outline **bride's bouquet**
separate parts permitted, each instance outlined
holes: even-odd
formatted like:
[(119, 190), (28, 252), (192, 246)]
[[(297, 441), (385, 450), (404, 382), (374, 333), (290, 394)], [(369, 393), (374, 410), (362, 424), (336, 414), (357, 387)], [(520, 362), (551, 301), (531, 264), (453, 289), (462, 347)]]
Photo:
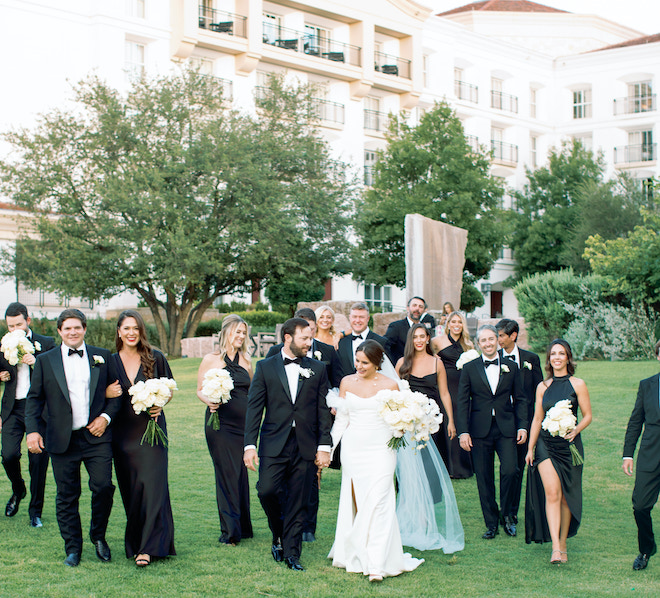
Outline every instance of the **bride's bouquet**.
[(27, 337), (26, 332), (22, 329), (16, 329), (5, 334), (0, 341), (0, 350), (9, 364), (13, 366), (18, 365), (26, 354), (35, 354), (35, 347)]
[[(559, 436), (563, 437), (577, 426), (577, 419), (571, 408), (571, 399), (565, 399), (558, 402), (546, 412), (546, 415), (541, 425), (544, 430), (554, 437)], [(574, 443), (570, 441), (569, 445), (572, 457), (572, 464), (575, 466), (584, 464), (583, 459)]]
[[(162, 407), (168, 403), (171, 398), (173, 391), (178, 389), (176, 383), (173, 379), (163, 377), (138, 382), (129, 388), (128, 392), (131, 397), (131, 403), (136, 414), (147, 412), (152, 406)], [(144, 444), (145, 440), (152, 446), (159, 442), (166, 446), (168, 445), (168, 440), (164, 432), (156, 422), (155, 419), (150, 417), (144, 434), (142, 437), (140, 444)]]
[[(231, 391), (234, 387), (233, 381), (229, 372), (223, 368), (212, 368), (205, 372), (201, 390), (203, 394), (208, 398), (210, 402), (218, 405), (228, 403), (231, 399)], [(220, 430), (220, 424), (219, 415), (217, 410), (211, 413), (207, 421), (207, 426), (211, 426), (213, 430)]]
[(456, 369), (461, 370), (466, 363), (478, 358), (481, 355), (475, 350), (470, 348), (470, 350), (463, 352), (460, 356), (456, 363)]
[(410, 433), (411, 440), (415, 442), (417, 448), (424, 448), (431, 435), (438, 431), (443, 417), (436, 402), (430, 399), (422, 393), (411, 391), (409, 387), (405, 387), (400, 390), (394, 390), (381, 392), (381, 405), (379, 413), (385, 422), (391, 429), (393, 436), (387, 444), (391, 449), (396, 450), (407, 445), (405, 434)]

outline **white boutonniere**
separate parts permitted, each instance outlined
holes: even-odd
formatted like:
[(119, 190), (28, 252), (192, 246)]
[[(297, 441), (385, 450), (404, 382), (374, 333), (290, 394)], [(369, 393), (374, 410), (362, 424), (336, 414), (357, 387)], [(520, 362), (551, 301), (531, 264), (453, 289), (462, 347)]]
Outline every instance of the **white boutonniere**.
[(304, 377), (305, 378), (310, 378), (313, 374), (314, 373), (311, 369), (307, 368), (300, 368), (300, 376)]
[(322, 360), (322, 355), (321, 351), (315, 351), (314, 354), (314, 358), (320, 361)]
[(530, 371), (532, 370), (532, 366), (530, 362), (526, 361), (523, 362), (523, 367), (530, 370)]
[(42, 348), (41, 347), (41, 343), (40, 345), (39, 341), (35, 341), (34, 344), (36, 350), (40, 352)]
[(507, 365), (503, 364), (501, 366), (501, 371), (505, 373), (509, 373), (510, 371), (509, 367)]
[(97, 366), (105, 363), (105, 361), (103, 357), (99, 355), (93, 355), (93, 358), (94, 366)]

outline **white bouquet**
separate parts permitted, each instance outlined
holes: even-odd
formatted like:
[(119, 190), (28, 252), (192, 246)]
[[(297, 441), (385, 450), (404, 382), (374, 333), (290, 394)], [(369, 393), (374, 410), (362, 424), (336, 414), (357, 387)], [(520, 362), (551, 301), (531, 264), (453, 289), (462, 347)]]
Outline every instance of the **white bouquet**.
[[(228, 403), (231, 399), (231, 391), (234, 387), (233, 381), (229, 372), (223, 368), (212, 368), (205, 372), (201, 390), (203, 394), (208, 398), (210, 402), (218, 405)], [(214, 430), (220, 430), (220, 424), (219, 415), (216, 410), (211, 413), (206, 424)]]
[[(172, 396), (173, 391), (178, 389), (176, 383), (173, 379), (163, 377), (138, 382), (129, 388), (128, 392), (131, 397), (131, 403), (136, 414), (147, 412), (152, 407), (162, 407), (168, 403)], [(154, 419), (150, 417), (146, 430), (141, 440), (141, 445), (146, 440), (152, 447), (159, 441), (166, 447), (168, 443), (166, 435)]]
[[(546, 430), (553, 437), (559, 436), (563, 437), (577, 426), (577, 419), (571, 408), (571, 399), (565, 399), (558, 402), (546, 412), (546, 415), (541, 425), (542, 429)], [(574, 443), (570, 441), (569, 445), (572, 457), (572, 462), (574, 466), (583, 465), (583, 459)]]
[(412, 391), (405, 387), (400, 390), (393, 390), (381, 393), (381, 405), (379, 413), (387, 425), (391, 428), (393, 436), (387, 445), (394, 450), (406, 446), (405, 434), (410, 432), (410, 437), (416, 444), (417, 448), (424, 448), (431, 435), (438, 431), (442, 420), (442, 415), (437, 404), (422, 393)]
[(478, 358), (481, 355), (475, 350), (470, 348), (470, 350), (463, 352), (460, 356), (456, 363), (456, 369), (461, 370), (466, 363)]
[(13, 366), (18, 365), (26, 354), (35, 354), (35, 347), (26, 336), (26, 332), (22, 329), (16, 329), (5, 334), (0, 341), (0, 350), (9, 364)]

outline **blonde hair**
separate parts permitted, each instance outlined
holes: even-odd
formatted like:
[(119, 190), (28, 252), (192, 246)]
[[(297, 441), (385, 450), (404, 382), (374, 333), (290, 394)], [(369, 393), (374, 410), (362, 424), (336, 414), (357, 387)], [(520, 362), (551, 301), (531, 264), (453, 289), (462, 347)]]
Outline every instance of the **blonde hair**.
[(323, 313), (327, 311), (331, 313), (333, 321), (329, 329), (329, 332), (333, 337), (336, 333), (334, 326), (335, 314), (334, 310), (328, 306), (324, 305), (317, 308), (314, 313), (315, 313), (317, 324), (317, 330), (318, 328), (318, 321), (320, 317)]
[(239, 350), (244, 356), (249, 357), (248, 340), (248, 326), (245, 320), (236, 314), (229, 314), (223, 319), (219, 338), (217, 355), (218, 353), (221, 359), (223, 359), (227, 353), (228, 345), (236, 330), (241, 324), (244, 324), (246, 328), (246, 336)]
[(447, 316), (444, 333), (450, 336), (449, 324), (452, 319), (457, 316), (461, 319), (462, 325), (462, 330), (460, 338), (458, 340), (459, 343), (465, 351), (472, 349), (474, 349), (474, 345), (471, 340), (468, 330), (467, 322), (465, 316), (461, 312), (455, 311)]

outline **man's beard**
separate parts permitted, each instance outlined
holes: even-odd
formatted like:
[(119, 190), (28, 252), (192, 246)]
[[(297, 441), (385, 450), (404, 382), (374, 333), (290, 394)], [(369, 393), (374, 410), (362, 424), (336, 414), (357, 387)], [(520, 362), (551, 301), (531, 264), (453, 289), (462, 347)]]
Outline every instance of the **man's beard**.
[(302, 358), (307, 356), (307, 351), (305, 347), (295, 344), (295, 341), (292, 340), (289, 347), (292, 354), (296, 357)]

